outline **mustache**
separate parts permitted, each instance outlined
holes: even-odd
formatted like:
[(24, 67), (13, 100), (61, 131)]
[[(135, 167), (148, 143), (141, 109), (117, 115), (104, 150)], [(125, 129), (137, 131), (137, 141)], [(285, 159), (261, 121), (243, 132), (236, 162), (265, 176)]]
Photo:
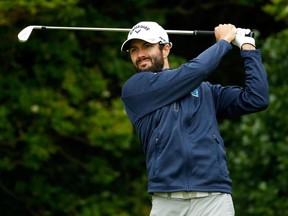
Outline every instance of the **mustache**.
[(140, 57), (136, 59), (136, 65), (139, 65), (137, 64), (143, 60), (153, 60), (149, 57)]

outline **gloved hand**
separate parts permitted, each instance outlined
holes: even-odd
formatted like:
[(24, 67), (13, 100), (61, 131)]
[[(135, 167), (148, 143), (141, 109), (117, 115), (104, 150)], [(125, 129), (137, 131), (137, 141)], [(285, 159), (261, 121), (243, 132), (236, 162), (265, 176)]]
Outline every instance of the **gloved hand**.
[(232, 42), (233, 44), (237, 46), (241, 49), (243, 44), (250, 44), (254, 46), (255, 48), (255, 39), (253, 37), (247, 36), (245, 35), (247, 35), (252, 31), (249, 29), (237, 28), (236, 30), (236, 34), (235, 38)]

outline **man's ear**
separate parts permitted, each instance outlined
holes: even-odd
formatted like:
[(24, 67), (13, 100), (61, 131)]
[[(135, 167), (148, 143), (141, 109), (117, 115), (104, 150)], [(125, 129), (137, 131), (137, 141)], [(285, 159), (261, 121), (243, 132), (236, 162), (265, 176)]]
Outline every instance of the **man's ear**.
[(165, 44), (165, 46), (163, 48), (163, 57), (166, 58), (169, 56), (170, 50), (171, 48), (169, 44)]

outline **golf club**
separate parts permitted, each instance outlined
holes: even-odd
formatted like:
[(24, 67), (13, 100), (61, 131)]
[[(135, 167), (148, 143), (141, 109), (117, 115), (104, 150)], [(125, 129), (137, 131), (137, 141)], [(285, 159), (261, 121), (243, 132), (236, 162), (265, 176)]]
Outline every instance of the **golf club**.
[[(101, 31), (120, 32), (128, 32), (132, 29), (124, 28), (105, 28), (85, 27), (73, 27), (53, 26), (48, 26), (30, 25), (25, 28), (18, 34), (18, 38), (19, 42), (23, 43), (27, 41), (29, 38), (31, 34), (34, 29), (43, 30), (51, 29), (52, 30), (75, 30), (94, 31)], [(173, 34), (188, 35), (192, 35), (196, 36), (201, 35), (214, 35), (214, 31), (198, 30), (188, 31), (190, 30), (166, 30), (167, 34)], [(250, 32), (247, 36), (252, 37), (254, 37), (254, 33)]]

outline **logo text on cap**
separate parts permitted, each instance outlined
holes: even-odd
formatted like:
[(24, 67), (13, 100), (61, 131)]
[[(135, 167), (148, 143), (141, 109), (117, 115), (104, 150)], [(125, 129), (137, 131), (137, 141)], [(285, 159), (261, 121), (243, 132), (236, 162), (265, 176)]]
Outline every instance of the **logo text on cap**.
[(137, 33), (138, 33), (142, 30), (141, 29), (147, 30), (145, 31), (150, 30), (150, 27), (149, 27), (145, 25), (136, 25), (138, 26), (134, 26), (130, 32), (130, 36), (134, 31)]

